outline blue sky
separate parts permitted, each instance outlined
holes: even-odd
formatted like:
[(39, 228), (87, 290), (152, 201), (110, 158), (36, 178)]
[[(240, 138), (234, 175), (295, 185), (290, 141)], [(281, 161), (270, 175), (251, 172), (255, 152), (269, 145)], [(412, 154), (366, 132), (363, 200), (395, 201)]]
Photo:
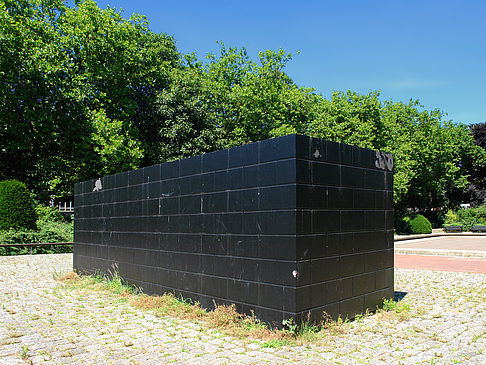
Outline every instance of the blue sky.
[(218, 53), (219, 47), (215, 41), (222, 41), (228, 46), (245, 47), (255, 60), (260, 50), (283, 48), (295, 56), (285, 70), (298, 86), (312, 87), (328, 99), (334, 90), (353, 90), (364, 94), (371, 90), (382, 90), (381, 100), (405, 101), (418, 98), (427, 109), (440, 109), (449, 115), (445, 118), (466, 124), (486, 121), (486, 4), (485, 0), (439, 1), (417, 0), (357, 1), (263, 1), (228, 1), (98, 0), (98, 5), (104, 9), (107, 5), (122, 10), (125, 18), (136, 12), (147, 16), (153, 31), (174, 36), (179, 50), (184, 53), (195, 52), (201, 59), (208, 53)]

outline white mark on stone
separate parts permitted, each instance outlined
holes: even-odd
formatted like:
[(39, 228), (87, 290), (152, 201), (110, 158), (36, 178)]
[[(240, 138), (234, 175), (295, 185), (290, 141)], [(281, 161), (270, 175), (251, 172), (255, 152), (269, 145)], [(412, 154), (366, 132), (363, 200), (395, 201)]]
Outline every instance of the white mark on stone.
[(98, 191), (102, 190), (102, 185), (101, 178), (98, 178), (95, 183), (93, 190), (94, 193), (94, 191)]

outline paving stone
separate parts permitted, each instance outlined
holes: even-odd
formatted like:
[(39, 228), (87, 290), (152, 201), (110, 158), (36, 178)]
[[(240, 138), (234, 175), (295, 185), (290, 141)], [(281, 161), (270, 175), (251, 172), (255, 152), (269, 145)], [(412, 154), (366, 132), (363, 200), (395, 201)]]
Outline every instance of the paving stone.
[(367, 363), (374, 364), (395, 363), (412, 364), (424, 362), (485, 364), (486, 338), (486, 275), (479, 274), (440, 272), (421, 270), (395, 269), (395, 290), (408, 293), (402, 300), (411, 306), (410, 319), (401, 321), (397, 318), (386, 319), (374, 314), (358, 322), (343, 324), (341, 333), (329, 333), (323, 340), (307, 346), (272, 348), (263, 347), (263, 341), (242, 341), (224, 335), (201, 324), (168, 317), (158, 317), (104, 293), (87, 293), (64, 289), (53, 278), (53, 274), (72, 271), (72, 254), (67, 254), (16, 256), (0, 257), (0, 364), (104, 364), (158, 364), (162, 363), (199, 364), (256, 364), (273, 363), (286, 364)]

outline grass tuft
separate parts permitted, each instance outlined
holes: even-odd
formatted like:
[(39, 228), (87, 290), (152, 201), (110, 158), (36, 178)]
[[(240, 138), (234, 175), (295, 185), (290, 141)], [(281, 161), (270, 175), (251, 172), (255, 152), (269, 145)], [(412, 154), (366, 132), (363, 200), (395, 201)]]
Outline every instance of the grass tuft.
[[(185, 320), (194, 320), (204, 324), (208, 327), (220, 331), (224, 334), (241, 339), (254, 339), (260, 341), (262, 347), (280, 348), (286, 346), (314, 343), (328, 336), (337, 336), (348, 332), (350, 328), (348, 319), (343, 320), (340, 316), (336, 321), (332, 319), (327, 313), (323, 312), (321, 323), (315, 324), (310, 320), (310, 315), (298, 326), (292, 318), (283, 320), (281, 329), (269, 327), (256, 318), (253, 312), (249, 315), (238, 313), (235, 305), (220, 305), (214, 302), (214, 310), (207, 310), (201, 307), (199, 303), (194, 303), (189, 299), (179, 298), (170, 292), (160, 296), (150, 296), (142, 293), (140, 289), (125, 283), (114, 266), (108, 275), (78, 275), (74, 273), (69, 273), (56, 279), (62, 282), (68, 288), (109, 292), (118, 296), (138, 308), (151, 311), (158, 316), (167, 316), (179, 318)], [(378, 309), (378, 314), (385, 318), (393, 319), (397, 317), (401, 320), (408, 319), (410, 308), (408, 304), (385, 299), (383, 303), (382, 309)], [(364, 318), (369, 316), (368, 312), (363, 315), (357, 315), (354, 323), (358, 324), (362, 323)]]

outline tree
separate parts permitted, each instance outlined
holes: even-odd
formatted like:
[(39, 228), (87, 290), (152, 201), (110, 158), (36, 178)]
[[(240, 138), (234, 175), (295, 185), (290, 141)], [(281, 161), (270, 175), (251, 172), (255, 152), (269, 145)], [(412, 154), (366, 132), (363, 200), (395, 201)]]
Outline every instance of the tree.
[(486, 203), (486, 164), (484, 151), (486, 150), (486, 123), (478, 123), (470, 126), (470, 131), (476, 145), (482, 149), (483, 151), (478, 151), (468, 159), (465, 161), (464, 168), (470, 175), (470, 181), (471, 183), (468, 188), (464, 199), (476, 206)]
[(154, 105), (158, 92), (168, 86), (168, 74), (172, 68), (182, 66), (172, 37), (151, 32), (145, 18), (137, 15), (128, 20), (112, 9), (102, 10), (91, 0), (80, 2), (73, 8), (66, 7), (61, 0), (6, 1), (0, 0), (0, 73), (2, 77), (0, 88), (0, 148), (1, 178), (17, 178), (23, 180), (42, 197), (53, 193), (62, 194), (72, 192), (73, 183), (102, 174), (125, 170), (156, 162), (151, 159), (155, 136), (158, 132)]

